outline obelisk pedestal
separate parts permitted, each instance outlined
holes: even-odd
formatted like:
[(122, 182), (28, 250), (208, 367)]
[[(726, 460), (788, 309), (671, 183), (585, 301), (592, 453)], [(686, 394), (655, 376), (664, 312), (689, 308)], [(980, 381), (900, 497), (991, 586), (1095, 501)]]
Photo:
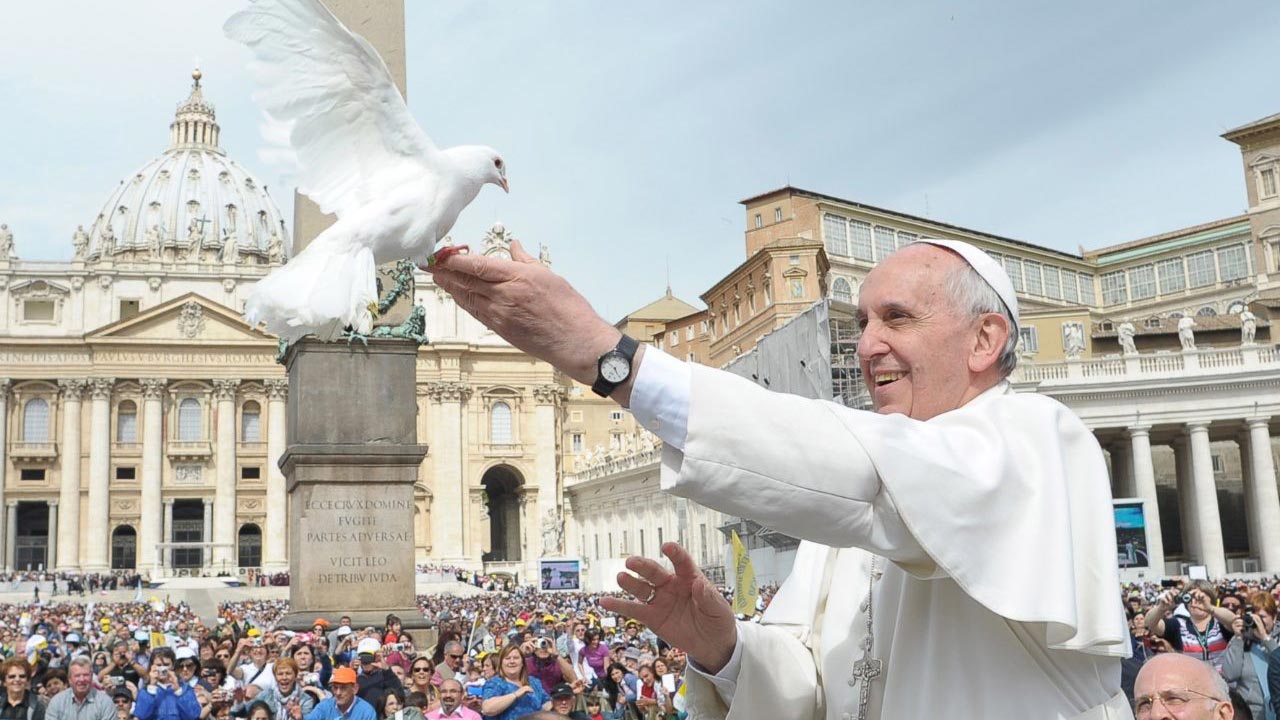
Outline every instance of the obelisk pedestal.
[(335, 623), (340, 615), (351, 615), (353, 627), (382, 626), (388, 613), (397, 613), (406, 627), (424, 627), (415, 600), (414, 487), (427, 447), (417, 443), (416, 366), (419, 345), (408, 340), (370, 339), (367, 347), (305, 339), (290, 348), (285, 358), (289, 384), (287, 449), (279, 462), (287, 480), (289, 507), (290, 611), (283, 622), (287, 628), (307, 629), (318, 616)]

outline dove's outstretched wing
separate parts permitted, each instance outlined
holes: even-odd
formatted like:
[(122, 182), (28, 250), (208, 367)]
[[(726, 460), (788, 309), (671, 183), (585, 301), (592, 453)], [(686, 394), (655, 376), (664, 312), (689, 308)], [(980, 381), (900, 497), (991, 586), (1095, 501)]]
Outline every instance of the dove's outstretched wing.
[(261, 88), (253, 97), (275, 122), (289, 128), (290, 143), (296, 153), (298, 188), (325, 212), (340, 215), (387, 194), (406, 179), (433, 175), (439, 151), (413, 119), (384, 62), (368, 42), (348, 30), (319, 0), (255, 0), (250, 8), (233, 15), (223, 27), (227, 36), (248, 46), (256, 57), (250, 68)]

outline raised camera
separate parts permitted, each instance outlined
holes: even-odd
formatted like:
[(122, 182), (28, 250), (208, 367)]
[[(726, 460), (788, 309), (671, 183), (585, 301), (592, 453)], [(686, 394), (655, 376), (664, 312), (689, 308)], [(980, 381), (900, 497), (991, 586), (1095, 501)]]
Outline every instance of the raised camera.
[(1243, 625), (1245, 629), (1252, 630), (1257, 626), (1253, 616), (1254, 610), (1252, 607), (1247, 606), (1244, 608), (1243, 621)]
[(1188, 592), (1183, 592), (1178, 596), (1178, 600), (1181, 604), (1186, 605), (1190, 605), (1194, 599), (1192, 593)]

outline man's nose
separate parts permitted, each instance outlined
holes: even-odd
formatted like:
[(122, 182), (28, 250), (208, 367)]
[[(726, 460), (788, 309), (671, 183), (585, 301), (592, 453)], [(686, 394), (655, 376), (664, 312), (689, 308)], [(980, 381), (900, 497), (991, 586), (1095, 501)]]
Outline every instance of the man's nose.
[(869, 360), (877, 356), (885, 354), (888, 350), (882, 339), (878, 324), (868, 322), (861, 330), (858, 339), (857, 356), (863, 360)]

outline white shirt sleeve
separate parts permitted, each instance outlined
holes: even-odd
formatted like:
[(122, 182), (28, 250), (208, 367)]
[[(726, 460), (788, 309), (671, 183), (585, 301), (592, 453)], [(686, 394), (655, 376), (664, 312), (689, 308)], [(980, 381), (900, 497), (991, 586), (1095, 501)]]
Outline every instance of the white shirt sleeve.
[(716, 689), (717, 693), (726, 706), (731, 706), (736, 690), (737, 680), (741, 669), (743, 636), (740, 627), (735, 623), (736, 642), (730, 659), (718, 673), (710, 674), (690, 658), (687, 665), (690, 671), (699, 675), (711, 683)]
[(683, 451), (687, 434), (688, 417), (690, 397), (691, 375), (688, 365), (652, 346), (645, 349), (631, 393), (630, 409), (639, 424), (659, 437), (664, 443)]

